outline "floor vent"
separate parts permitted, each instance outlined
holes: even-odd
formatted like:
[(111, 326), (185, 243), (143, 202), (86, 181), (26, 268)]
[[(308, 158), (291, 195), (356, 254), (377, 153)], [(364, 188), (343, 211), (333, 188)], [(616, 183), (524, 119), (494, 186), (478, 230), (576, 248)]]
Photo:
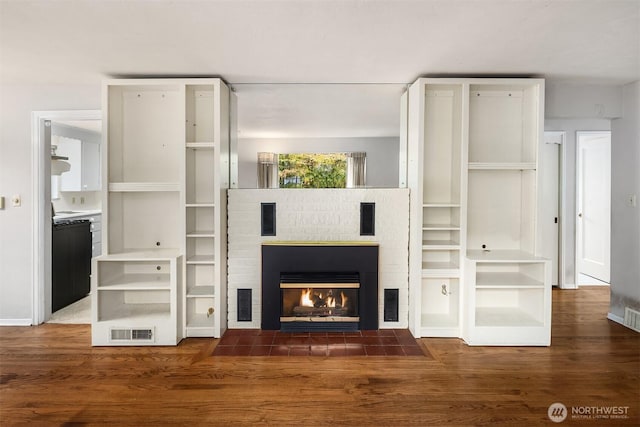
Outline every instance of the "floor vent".
[(110, 331), (110, 342), (136, 341), (140, 341), (149, 342), (153, 341), (153, 332), (152, 328), (111, 328)]
[(636, 310), (626, 307), (624, 317), (624, 325), (637, 332), (640, 332), (640, 312)]

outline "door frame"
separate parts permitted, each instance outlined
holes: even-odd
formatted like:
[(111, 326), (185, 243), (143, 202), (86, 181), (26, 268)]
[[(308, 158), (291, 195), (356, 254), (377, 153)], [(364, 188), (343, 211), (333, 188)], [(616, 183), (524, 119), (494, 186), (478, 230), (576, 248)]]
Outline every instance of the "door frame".
[(546, 137), (551, 135), (559, 137), (558, 166), (558, 232), (558, 275), (557, 280), (559, 289), (572, 289), (572, 286), (567, 286), (565, 276), (566, 265), (564, 248), (567, 241), (566, 230), (564, 219), (566, 216), (566, 202), (565, 198), (566, 190), (566, 168), (565, 164), (566, 154), (566, 131), (544, 131), (545, 140), (542, 142), (546, 144)]
[(50, 141), (45, 140), (45, 121), (82, 120), (102, 120), (102, 110), (62, 110), (60, 111), (33, 111), (31, 117), (31, 128), (32, 148), (31, 152), (32, 182), (32, 192), (34, 199), (32, 214), (32, 304), (32, 324), (37, 325), (47, 321), (51, 315), (51, 258), (52, 254), (51, 243), (52, 224), (51, 207), (51, 173), (50, 156), (51, 148)]
[[(608, 135), (611, 146), (611, 137), (612, 133), (611, 130), (600, 130), (598, 131), (576, 131), (575, 138), (575, 199), (575, 212), (574, 216), (575, 220), (574, 251), (575, 258), (574, 262), (575, 268), (575, 288), (579, 288), (579, 277), (580, 273), (579, 262), (579, 246), (580, 238), (578, 216), (580, 208), (580, 194), (579, 190), (580, 186), (579, 179), (580, 181), (580, 135)], [(611, 200), (609, 200), (609, 207), (611, 210)]]

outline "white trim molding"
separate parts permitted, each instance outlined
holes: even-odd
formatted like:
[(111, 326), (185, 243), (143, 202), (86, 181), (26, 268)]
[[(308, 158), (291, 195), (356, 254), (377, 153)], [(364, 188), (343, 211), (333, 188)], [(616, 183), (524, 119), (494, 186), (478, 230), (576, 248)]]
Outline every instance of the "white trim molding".
[(0, 326), (31, 326), (32, 324), (32, 319), (26, 318), (24, 319), (0, 319)]
[(624, 318), (620, 316), (614, 314), (610, 312), (607, 315), (607, 319), (611, 320), (623, 326), (628, 327), (628, 326), (624, 324)]

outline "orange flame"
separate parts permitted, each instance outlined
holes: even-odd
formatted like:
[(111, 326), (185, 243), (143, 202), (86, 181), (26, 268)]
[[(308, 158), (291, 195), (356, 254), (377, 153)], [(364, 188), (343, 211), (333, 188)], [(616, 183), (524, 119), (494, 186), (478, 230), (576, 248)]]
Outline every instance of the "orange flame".
[(300, 306), (313, 307), (314, 305), (310, 297), (312, 290), (310, 289), (306, 289), (306, 292), (304, 289), (301, 293), (300, 302)]

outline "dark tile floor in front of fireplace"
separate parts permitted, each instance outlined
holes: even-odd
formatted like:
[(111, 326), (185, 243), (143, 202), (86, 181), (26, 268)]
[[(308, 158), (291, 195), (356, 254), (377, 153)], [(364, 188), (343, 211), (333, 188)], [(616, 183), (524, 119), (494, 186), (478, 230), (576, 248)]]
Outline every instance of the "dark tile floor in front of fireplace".
[(250, 329), (228, 329), (214, 349), (213, 356), (347, 356), (412, 356), (431, 357), (426, 349), (418, 343), (407, 329), (389, 329), (369, 331), (341, 332), (327, 332), (289, 333), (278, 331), (273, 331)]

